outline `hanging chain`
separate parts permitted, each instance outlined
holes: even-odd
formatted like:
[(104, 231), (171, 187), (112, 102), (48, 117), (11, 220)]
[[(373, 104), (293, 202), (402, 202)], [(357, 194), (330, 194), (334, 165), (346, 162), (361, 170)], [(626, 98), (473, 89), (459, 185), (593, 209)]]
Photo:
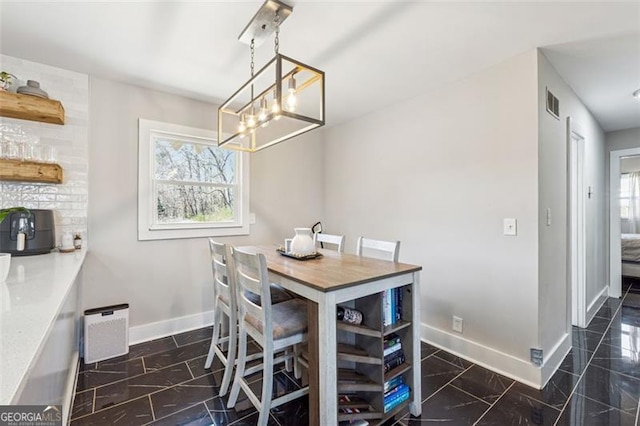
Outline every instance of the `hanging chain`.
[(251, 60), (250, 64), (251, 76), (252, 78), (254, 75), (254, 65), (255, 45), (255, 41), (252, 37), (250, 45), (250, 52)]
[(275, 18), (275, 32), (274, 47), (276, 56), (279, 52), (279, 35), (280, 17), (278, 11), (276, 11)]

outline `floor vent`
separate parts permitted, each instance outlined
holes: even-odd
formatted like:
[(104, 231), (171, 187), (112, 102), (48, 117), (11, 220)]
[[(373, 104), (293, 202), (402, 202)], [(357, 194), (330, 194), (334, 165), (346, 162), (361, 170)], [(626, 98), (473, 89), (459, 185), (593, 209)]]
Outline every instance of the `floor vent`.
[(546, 108), (547, 112), (548, 112), (557, 119), (559, 119), (559, 101), (557, 97), (551, 92), (546, 87)]
[(89, 364), (118, 356), (127, 354), (129, 350), (129, 328), (128, 324), (129, 306), (128, 304), (117, 305), (87, 310), (84, 313), (84, 363)]

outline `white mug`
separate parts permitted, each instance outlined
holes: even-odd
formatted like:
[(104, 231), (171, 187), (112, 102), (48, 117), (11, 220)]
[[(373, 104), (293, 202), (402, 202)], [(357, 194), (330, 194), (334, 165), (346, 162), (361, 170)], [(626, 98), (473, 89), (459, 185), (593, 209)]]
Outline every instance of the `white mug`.
[(74, 246), (73, 237), (71, 233), (67, 232), (67, 233), (63, 234), (61, 242), (61, 249), (64, 250), (74, 250)]

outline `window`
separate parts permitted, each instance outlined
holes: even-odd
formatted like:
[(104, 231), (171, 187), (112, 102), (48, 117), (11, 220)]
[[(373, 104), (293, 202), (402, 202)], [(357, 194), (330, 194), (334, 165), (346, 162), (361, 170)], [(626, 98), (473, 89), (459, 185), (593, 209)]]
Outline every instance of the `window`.
[(625, 220), (629, 220), (630, 199), (631, 193), (631, 185), (630, 176), (627, 172), (621, 175), (620, 188), (620, 197), (621, 219)]
[(248, 161), (247, 154), (217, 147), (214, 131), (193, 128), (148, 120), (139, 119), (138, 240), (145, 240), (204, 237), (215, 236), (242, 235), (249, 234), (248, 213), (249, 206)]

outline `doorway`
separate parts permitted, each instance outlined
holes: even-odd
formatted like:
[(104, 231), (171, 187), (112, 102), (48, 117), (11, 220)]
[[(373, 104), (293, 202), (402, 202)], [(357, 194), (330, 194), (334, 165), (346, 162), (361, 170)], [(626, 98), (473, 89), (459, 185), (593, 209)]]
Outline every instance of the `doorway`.
[(585, 145), (584, 138), (571, 129), (571, 121), (568, 117), (567, 126), (569, 149), (569, 215), (570, 220), (569, 233), (569, 255), (572, 311), (571, 324), (583, 328), (587, 326), (586, 285), (586, 230), (585, 207), (584, 158)]
[(640, 155), (640, 148), (611, 151), (610, 156), (609, 181), (609, 191), (610, 197), (609, 204), (610, 208), (609, 217), (609, 232), (610, 236), (609, 247), (609, 267), (610, 271), (609, 284), (609, 296), (619, 298), (622, 294), (622, 284), (621, 231), (620, 185), (621, 171), (621, 160), (626, 157), (636, 156)]

